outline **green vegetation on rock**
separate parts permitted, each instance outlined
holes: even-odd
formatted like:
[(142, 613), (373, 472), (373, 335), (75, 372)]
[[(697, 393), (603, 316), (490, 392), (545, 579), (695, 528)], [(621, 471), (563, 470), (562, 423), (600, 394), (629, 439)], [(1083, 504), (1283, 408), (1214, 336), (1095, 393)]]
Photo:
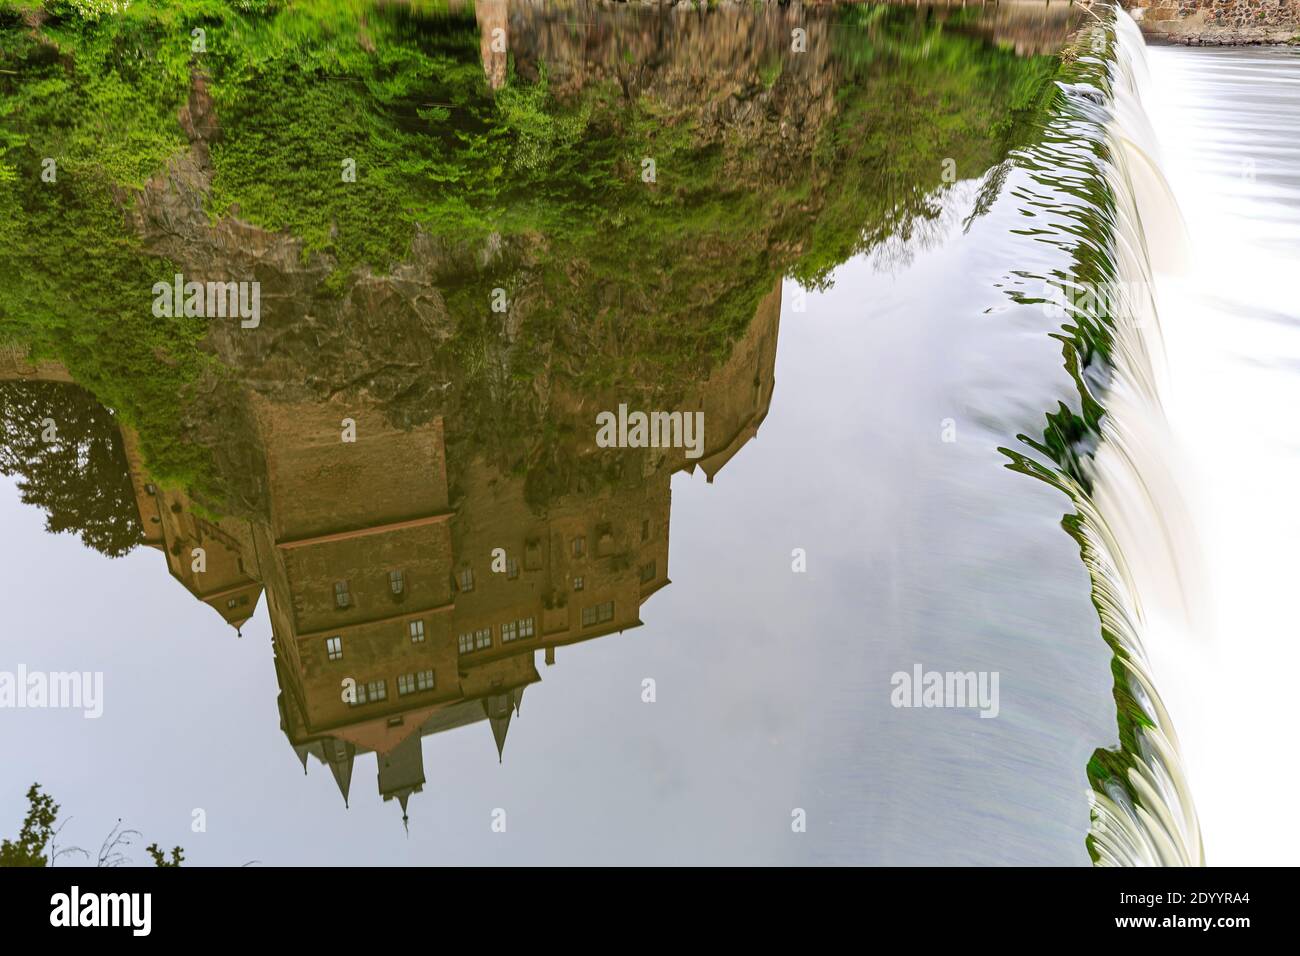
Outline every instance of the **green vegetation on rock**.
[[(1016, 57), (965, 30), (975, 13), (934, 16), (872, 5), (825, 12), (832, 47), (818, 73), (795, 69), (779, 46), (754, 60), (750, 98), (795, 133), (719, 121), (726, 91), (675, 98), (652, 84), (652, 66), (618, 55), (589, 83), (559, 87), (548, 62), (511, 63), (503, 87), (493, 90), (485, 79), (478, 23), (469, 7), (375, 5), (344, 0), (308, 3), (137, 0), (121, 3), (0, 1), (0, 340), (65, 363), (75, 379), (138, 431), (154, 476), (221, 501), (211, 455), (193, 441), (196, 397), (241, 374), (214, 359), (206, 319), (156, 319), (149, 309), (151, 284), (180, 270), (147, 247), (130, 223), (142, 190), (192, 147), (180, 119), (200, 75), (216, 121), (207, 151), (212, 176), (202, 204), (210, 223), (231, 217), (301, 240), (303, 257), (327, 264), (322, 294), (341, 298), (363, 274), (385, 275), (410, 257), (417, 234), (460, 249), (482, 266), (438, 280), (454, 329), (443, 349), (465, 372), (468, 405), (502, 421), (552, 358), (579, 389), (626, 381), (684, 382), (703, 375), (746, 328), (758, 303), (783, 276), (824, 287), (840, 262), (939, 214), (948, 158), (962, 179), (979, 178), (1034, 132), (1054, 89), (1055, 57)], [(503, 349), (501, 328), (488, 320), (486, 291), (494, 287), (525, 293), (529, 311), (511, 346), (504, 388), (483, 374)], [(644, 86), (632, 91), (614, 75), (619, 64)], [(656, 182), (641, 180), (643, 157), (654, 157)], [(56, 160), (57, 181), (41, 181), (44, 159)], [(340, 176), (344, 159), (356, 160), (356, 182)], [(833, 91), (825, 111), (809, 86)]]

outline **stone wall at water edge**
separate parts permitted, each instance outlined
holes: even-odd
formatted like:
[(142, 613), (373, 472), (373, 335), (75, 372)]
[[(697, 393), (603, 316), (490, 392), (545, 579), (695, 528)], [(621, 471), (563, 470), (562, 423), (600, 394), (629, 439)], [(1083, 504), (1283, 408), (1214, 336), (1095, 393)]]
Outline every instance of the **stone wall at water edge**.
[(1300, 0), (1126, 0), (1125, 5), (1148, 38), (1191, 45), (1231, 45), (1297, 42), (1300, 37)]

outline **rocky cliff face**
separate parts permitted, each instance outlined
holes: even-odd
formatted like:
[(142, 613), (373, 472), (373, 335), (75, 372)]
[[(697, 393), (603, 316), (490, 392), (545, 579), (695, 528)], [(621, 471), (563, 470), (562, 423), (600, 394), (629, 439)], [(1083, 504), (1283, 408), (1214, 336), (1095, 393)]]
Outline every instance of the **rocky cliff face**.
[[(331, 403), (408, 429), (444, 417), (449, 446), (466, 440), (511, 472), (528, 470), (538, 447), (590, 426), (591, 410), (628, 402), (673, 409), (725, 363), (786, 274), (816, 284), (844, 259), (938, 214), (946, 157), (973, 178), (1002, 160), (1051, 77), (1051, 63), (1019, 61), (989, 37), (1036, 50), (1045, 36), (1062, 41), (1070, 19), (1016, 3), (992, 20), (961, 9), (725, 4), (554, 4), (484, 0), (469, 14), (423, 19), (381, 4), (363, 25), (346, 19), (281, 59), (252, 69), (237, 55), (178, 61), (158, 137), (168, 146), (133, 176), (104, 179), (102, 235), (130, 240), (132, 272), (75, 274), (80, 296), (97, 281), (127, 290), (121, 311), (142, 327), (185, 332), (142, 339), (105, 320), (85, 342), (147, 342), (94, 367), (137, 414), (144, 449), (166, 437), (185, 480), (196, 487), (206, 464), (183, 449), (209, 449), (229, 499), (221, 510), (241, 513), (265, 494), (254, 404)], [(257, 283), (262, 321), (250, 330), (231, 318), (190, 313), (188, 326), (149, 318), (147, 289), (175, 272), (187, 281)], [(346, 62), (324, 77), (301, 65), (342, 36)], [(370, 149), (360, 179), (340, 179), (337, 156)], [(279, 48), (274, 18), (243, 23), (263, 48)], [(659, 178), (643, 178), (645, 157), (658, 158)], [(341, 92), (313, 99), (326, 78)]]
[[(645, 290), (629, 282), (612, 302), (599, 301), (609, 290), (581, 258), (555, 257), (548, 237), (527, 233), (467, 241), (415, 231), (407, 256), (384, 275), (362, 266), (338, 281), (338, 262), (328, 252), (308, 252), (302, 239), (288, 232), (266, 230), (241, 219), (238, 205), (216, 218), (207, 209), (215, 174), (210, 152), (227, 135), (205, 77), (196, 71), (191, 94), (178, 119), (191, 145), (135, 194), (121, 196), (128, 227), (150, 254), (173, 262), (189, 281), (253, 280), (260, 284), (262, 323), (254, 332), (233, 321), (212, 321), (204, 346), (230, 374), (204, 381), (189, 427), (218, 457), (218, 471), (236, 483), (227, 506), (239, 510), (262, 496), (264, 468), (245, 392), (273, 402), (343, 402), (353, 409), (375, 408), (395, 427), (412, 427), (442, 416), (475, 439), (490, 445), (494, 429), (506, 448), (515, 434), (535, 434), (600, 405), (651, 390), (669, 405), (709, 369), (708, 357), (663, 341), (664, 330), (646, 331), (637, 321), (666, 302), (699, 299), (696, 328), (711, 321), (714, 304), (754, 277), (726, 269), (742, 242), (750, 254), (767, 258), (774, 277), (799, 249), (782, 249), (775, 234), (802, 231), (815, 215), (813, 207), (787, 209), (726, 248), (680, 248), (694, 266), (717, 258), (713, 280), (681, 287), (669, 262)], [(660, 123), (691, 130), (693, 148), (720, 150), (729, 181), (767, 189), (773, 182), (811, 181), (805, 163), (836, 106), (828, 11), (796, 14), (778, 7), (716, 11), (595, 7), (552, 12), (543, 4), (500, 5), (495, 17), (487, 3), (480, 12), (486, 78), (493, 83), (492, 32), (499, 23), (518, 73), (535, 82), (543, 69), (558, 101), (574, 101), (595, 85), (615, 89), (622, 103), (650, 103)], [(514, 352), (522, 334), (545, 314), (548, 330), (526, 344), (541, 367), (527, 384), (512, 379)], [(583, 383), (586, 368), (612, 359), (625, 373), (600, 388)], [(465, 354), (465, 301), (477, 304), (485, 324)], [(666, 351), (683, 355), (684, 366), (642, 368), (644, 356)], [(509, 287), (509, 309), (499, 315), (488, 308), (496, 285)], [(806, 56), (788, 57), (796, 28), (807, 32)], [(687, 324), (675, 330), (685, 343), (697, 331)], [(768, 277), (755, 299), (772, 288)]]
[[(203, 75), (195, 74), (190, 100), (179, 116), (191, 147), (122, 203), (128, 227), (150, 254), (173, 262), (187, 281), (226, 281), (238, 275), (260, 283), (263, 321), (255, 331), (243, 329), (236, 320), (213, 321), (203, 345), (220, 363), (199, 385), (186, 419), (191, 439), (210, 449), (225, 498), (218, 506), (226, 513), (259, 518), (267, 495), (267, 466), (255, 408), (318, 402), (338, 408), (334, 420), (378, 411), (392, 428), (410, 428), (440, 417), (451, 423), (449, 443), (465, 443), (509, 469), (548, 423), (566, 432), (577, 418), (589, 424), (593, 407), (613, 407), (643, 391), (656, 391), (670, 406), (693, 381), (668, 369), (597, 388), (578, 385), (583, 365), (598, 356), (627, 352), (636, 362), (637, 340), (611, 341), (575, 312), (547, 354), (543, 373), (523, 389), (511, 383), (511, 357), (522, 323), (557, 300), (539, 264), (548, 244), (541, 236), (519, 235), (464, 243), (416, 231), (407, 257), (382, 276), (365, 266), (347, 275), (341, 290), (328, 282), (338, 265), (329, 253), (307, 252), (298, 236), (259, 228), (233, 213), (213, 219), (205, 208), (214, 175), (208, 148), (223, 135)], [(476, 362), (453, 343), (459, 325), (443, 294), (449, 288), (473, 285), (487, 315), (493, 276), (511, 275), (510, 311), (493, 319)], [(575, 286), (585, 284), (582, 262), (566, 265)], [(551, 441), (552, 459), (565, 444)]]

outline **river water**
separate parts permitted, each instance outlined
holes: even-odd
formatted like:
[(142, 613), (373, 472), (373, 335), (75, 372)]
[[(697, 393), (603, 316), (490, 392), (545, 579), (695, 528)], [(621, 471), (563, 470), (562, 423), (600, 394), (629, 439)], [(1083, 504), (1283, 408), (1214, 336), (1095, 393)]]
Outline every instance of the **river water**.
[[(790, 38), (789, 12), (747, 12), (748, 52), (728, 45), (737, 24), (639, 19), (627, 10), (554, 23), (529, 5), (480, 4), (478, 18), (420, 25), (421, 43), (467, 34), (488, 83), (513, 84), (488, 49), (492, 28), (507, 28), (515, 65), (549, 62), (551, 87), (573, 97), (612, 74), (662, 122), (721, 122), (720, 155), (756, 115), (664, 51), (687, 49), (760, 102), (784, 146), (725, 167), (753, 194), (772, 176), (823, 217), (807, 235), (779, 193), (766, 214), (781, 227), (753, 242), (736, 196), (684, 203), (667, 247), (636, 200), (597, 191), (611, 250), (676, 248), (675, 263), (600, 284), (602, 251), (563, 220), (582, 205), (569, 194), (515, 242), (505, 226), (492, 241), (511, 269), (440, 260), (435, 278), (450, 314), (506, 282), (524, 317), (463, 339), (430, 321), (453, 362), (408, 331), (358, 320), (398, 301), (354, 290), (337, 317), (293, 266), (274, 256), (261, 340), (217, 331), (207, 348), (238, 372), (233, 406), (216, 389), (191, 409), (181, 444), (214, 448), (232, 505), (155, 487), (130, 438), (93, 398), (70, 400), (60, 365), (15, 370), (5, 388), (0, 571), (9, 600), (0, 671), (103, 673), (103, 716), (56, 708), (0, 709), (0, 828), (17, 829), (27, 785), (37, 780), (70, 818), (60, 843), (94, 847), (117, 818), (198, 864), (569, 863), (1168, 864), (1283, 859), (1279, 832), (1294, 771), (1277, 750), (1287, 704), (1288, 480), (1295, 453), (1296, 315), (1284, 281), (1300, 241), (1299, 59), (1283, 51), (1148, 50), (1123, 14), (1054, 79), (1040, 68), (1081, 23), (1079, 11), (820, 13), (807, 26), (819, 58), (775, 67)], [(701, 463), (650, 455), (593, 480), (586, 422), (597, 410), (655, 400), (702, 408), (716, 430)], [(750, 316), (696, 383), (662, 344), (723, 312), (738, 294)], [(195, 276), (219, 260), (233, 279), (241, 259), (196, 225), (182, 248), (148, 231), (141, 242)], [(239, 178), (221, 152), (268, 130), (239, 123), (257, 112), (219, 89), (214, 186)], [(1071, 288), (1102, 281), (1127, 290), (1118, 315), (1054, 308)], [(929, 698), (906, 682), (928, 672), (971, 674), (985, 699)], [(387, 679), (387, 699), (337, 716), (337, 683), (356, 669), (360, 680)], [(547, 341), (547, 372), (514, 389), (549, 307), (573, 313)], [(191, 574), (182, 556), (197, 541), (239, 566), (218, 588)], [(368, 581), (405, 566), (402, 615), (369, 611)], [(70, 458), (47, 455), (33, 438), (48, 418), (89, 435)], [(523, 169), (563, 161), (573, 142), (538, 135)], [(506, 655), (504, 627), (527, 613), (540, 643)], [(429, 666), (438, 686), (401, 700), (398, 681)], [(265, 194), (251, 188), (239, 214), (273, 225)], [(822, 164), (854, 151), (831, 185), (804, 171)], [(586, 309), (636, 318), (607, 336)], [(989, 120), (1015, 109), (1024, 126), (992, 135)], [(691, 229), (699, 221), (731, 254), (716, 257)], [(840, 208), (826, 198), (848, 187), (873, 200)], [(359, 421), (356, 451), (337, 438), (344, 417)], [(493, 575), (494, 544), (523, 566)], [(322, 611), (340, 578), (354, 603)], [(405, 638), (417, 617), (431, 638), (418, 647)], [(594, 628), (607, 592), (615, 625)], [(342, 663), (327, 655), (330, 634), (342, 635)], [(569, 306), (584, 282), (597, 296)], [(560, 621), (557, 588), (575, 615)]]

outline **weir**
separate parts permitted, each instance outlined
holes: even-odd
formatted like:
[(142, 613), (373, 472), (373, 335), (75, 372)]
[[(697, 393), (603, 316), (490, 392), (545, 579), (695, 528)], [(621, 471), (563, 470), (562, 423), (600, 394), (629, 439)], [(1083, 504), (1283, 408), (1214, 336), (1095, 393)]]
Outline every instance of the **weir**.
[(1300, 470), (1300, 434), (1294, 410), (1300, 406), (1300, 333), (1291, 277), (1300, 253), (1300, 188), (1295, 171), (1300, 117), (1300, 58), (1285, 50), (1147, 50), (1135, 24), (1121, 11), (1116, 24), (1117, 84), (1111, 133), (1133, 220), (1116, 223), (1144, 242), (1154, 315), (1148, 324), (1120, 323), (1121, 362), (1143, 373), (1119, 377), (1142, 384), (1109, 397), (1107, 439), (1097, 460), (1096, 504), (1112, 529), (1132, 586), (1141, 598), (1142, 637), (1151, 670), (1180, 735), (1186, 779), (1210, 839), (1205, 858), (1213, 864), (1276, 864), (1294, 859), (1298, 840), (1268, 823), (1290, 815), (1284, 801), (1298, 781), (1291, 761), (1278, 759), (1272, 740), (1252, 728), (1281, 727), (1292, 721), (1290, 676), (1300, 664), (1289, 621), (1299, 523), (1294, 516), (1294, 481)]
[[(1148, 50), (1134, 21), (1120, 9), (1109, 26), (1104, 116), (1082, 90), (1071, 93), (1078, 110), (1104, 124), (1105, 161), (1099, 164), (1111, 202), (1103, 209), (1113, 306), (1099, 322), (1109, 347), (1099, 444), (1086, 465), (1083, 486), (1071, 489), (1082, 515), (1081, 538), (1106, 636), (1114, 648), (1122, 752), (1098, 752), (1089, 773), (1095, 789), (1090, 849), (1100, 865), (1257, 864), (1290, 860), (1297, 850), (1268, 823), (1289, 814), (1281, 802), (1296, 784), (1296, 772), (1251, 725), (1283, 726), (1299, 654), (1280, 623), (1288, 620), (1293, 545), (1300, 533), (1291, 505), (1300, 438), (1293, 411), (1300, 403), (1300, 336), (1287, 280), (1300, 252), (1300, 193), (1294, 171), (1300, 60), (1284, 51)], [(1201, 839), (1201, 819), (1213, 837), (1207, 853)]]
[(1110, 161), (1104, 175), (1114, 203), (1111, 221), (1114, 270), (1121, 296), (1111, 320), (1111, 377), (1104, 401), (1108, 412), (1101, 424), (1102, 441), (1093, 463), (1093, 488), (1086, 521), (1096, 534), (1096, 550), (1111, 560), (1097, 560), (1091, 570), (1108, 578), (1117, 607), (1111, 624), (1120, 684), (1127, 682), (1128, 695), (1117, 692), (1122, 742), (1133, 763), (1102, 783), (1095, 797), (1091, 845), (1099, 862), (1126, 865), (1197, 865), (1205, 863), (1198, 818), (1182, 761), (1175, 726), (1157, 690), (1159, 671), (1152, 666), (1147, 648), (1152, 630), (1174, 629), (1190, 635), (1204, 616), (1195, 599), (1204, 592), (1190, 516), (1177, 480), (1180, 452), (1169, 432), (1161, 400), (1167, 375), (1156, 275), (1180, 273), (1187, 256), (1177, 205), (1161, 171), (1160, 151), (1139, 97), (1147, 79), (1141, 34), (1127, 13), (1116, 10), (1109, 67), (1110, 113), (1104, 126)]
[(1092, 792), (1089, 854), (1096, 865), (1200, 865), (1205, 863), (1198, 820), (1172, 719), (1162, 700), (1147, 649), (1150, 628), (1189, 630), (1202, 616), (1196, 599), (1203, 591), (1187, 510), (1177, 481), (1179, 455), (1162, 410), (1163, 383), (1167, 375), (1155, 274), (1184, 262), (1181, 225), (1139, 97), (1144, 80), (1143, 40), (1124, 11), (1103, 10), (1089, 36), (1080, 39), (1078, 59), (1062, 79), (1062, 94), (1046, 137), (1022, 159), (1040, 189), (1023, 199), (1034, 207), (1063, 210), (1048, 241), (1069, 251), (1075, 264), (1069, 274), (1040, 275), (1051, 314), (1065, 313), (1061, 336), (1067, 365), (1080, 391), (1080, 412), (1052, 415), (1041, 444), (1030, 439), (1028, 445), (1055, 462), (1046, 468), (1039, 457), (1005, 449), (1015, 469), (1048, 482), (1070, 496), (1078, 512), (1062, 522), (1077, 543), (1092, 580), (1092, 599), (1111, 652), (1120, 747), (1099, 748), (1087, 766)]

